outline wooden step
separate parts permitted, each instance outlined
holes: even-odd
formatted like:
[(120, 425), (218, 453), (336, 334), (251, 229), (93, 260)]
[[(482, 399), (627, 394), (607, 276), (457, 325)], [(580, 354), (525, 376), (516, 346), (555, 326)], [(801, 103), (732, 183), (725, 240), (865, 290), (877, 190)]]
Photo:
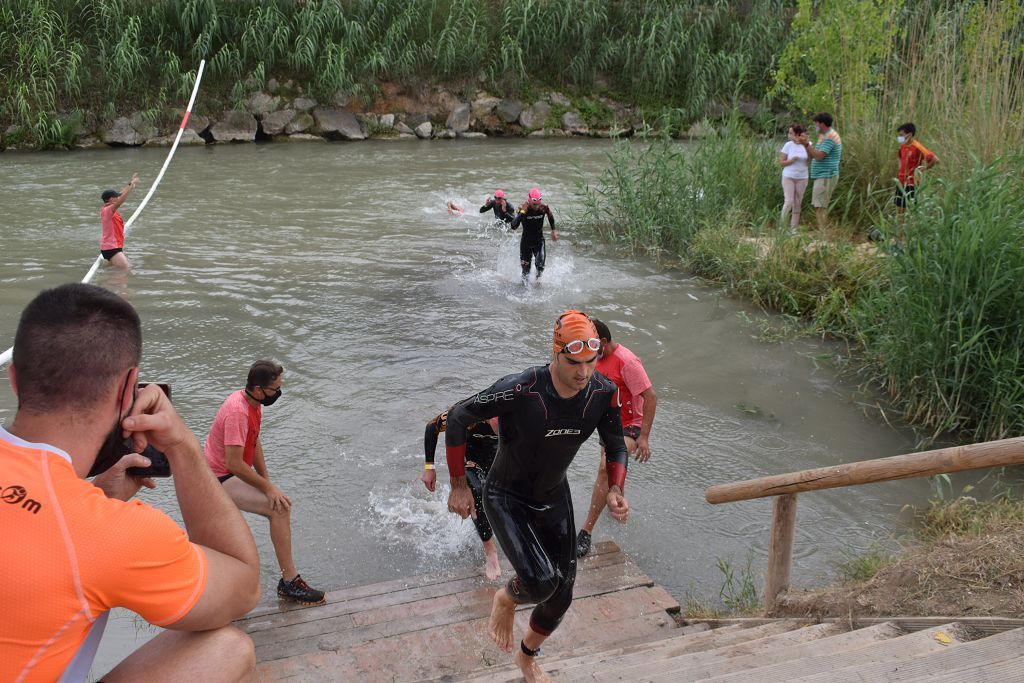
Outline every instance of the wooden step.
[[(511, 661), (511, 655), (498, 651), (486, 634), (486, 616), (474, 619), (459, 616), (447, 622), (379, 638), (354, 638), (337, 648), (332, 640), (326, 645), (305, 649), (303, 653), (261, 662), (259, 672), (263, 680), (340, 681), (410, 681), (458, 676), (486, 664), (503, 665)], [(580, 642), (599, 647), (611, 647), (627, 634), (637, 639), (655, 639), (676, 629), (675, 622), (664, 608), (678, 605), (662, 588), (641, 587), (621, 592), (598, 595), (574, 601), (562, 625), (549, 641), (554, 649), (567, 649)], [(523, 611), (516, 616), (518, 633), (525, 628), (530, 613)], [(291, 641), (287, 646), (292, 653), (301, 644)], [(640, 614), (636, 614), (636, 605), (644, 605)], [(571, 642), (567, 637), (571, 632), (577, 640)], [(625, 609), (631, 605), (634, 610), (626, 614)], [(321, 643), (338, 634), (319, 639)]]
[[(784, 649), (767, 656), (734, 658), (719, 662), (717, 666), (699, 669), (687, 668), (684, 676), (677, 670), (661, 670), (654, 675), (644, 676), (641, 680), (664, 681), (701, 680), (717, 683), (766, 683), (770, 681), (787, 682), (799, 677), (826, 671), (837, 672), (841, 669), (877, 662), (904, 662), (926, 654), (956, 647), (974, 638), (968, 629), (955, 622), (944, 626), (893, 637), (886, 637), (885, 628), (897, 634), (901, 631), (893, 625), (887, 624), (860, 629), (812, 643)], [(935, 637), (941, 633), (948, 644)]]
[[(258, 660), (263, 661), (321, 650), (337, 650), (357, 643), (489, 616), (494, 587), (467, 583), (463, 580), (425, 590), (408, 589), (401, 595), (384, 595), (321, 607), (319, 612), (308, 610), (283, 615), (303, 619), (297, 622), (289, 621), (271, 628), (261, 627), (249, 632), (258, 650)], [(622, 564), (606, 566), (580, 573), (575, 592), (578, 599), (637, 588), (650, 586), (654, 583), (629, 561)], [(659, 588), (671, 605), (661, 606), (660, 611), (678, 609), (677, 603)]]
[[(279, 600), (275, 597), (269, 597), (244, 617), (234, 623), (248, 632), (281, 626), (338, 614), (345, 614), (375, 606), (404, 603), (457, 592), (467, 586), (493, 589), (502, 584), (487, 581), (480, 569), (476, 567), (383, 582), (328, 591), (326, 604), (309, 606)], [(597, 544), (591, 554), (579, 563), (577, 584), (584, 572), (613, 564), (622, 564), (629, 561), (615, 543), (606, 541)], [(504, 563), (504, 579), (512, 577), (512, 570)]]
[[(801, 626), (801, 622), (786, 620), (755, 626), (730, 626), (694, 634), (678, 633), (655, 642), (643, 642), (615, 647), (572, 649), (562, 657), (545, 646), (543, 665), (546, 672), (557, 680), (570, 680), (582, 670), (589, 668), (606, 668), (610, 661), (637, 656), (641, 662), (657, 658), (665, 658), (747, 642), (797, 629)], [(499, 668), (475, 672), (461, 679), (475, 683), (497, 683), (522, 680), (521, 673), (513, 663)]]
[(981, 668), (949, 674), (940, 674), (913, 679), (913, 683), (966, 683), (1019, 683), (1024, 680), (1024, 657), (1016, 657), (1016, 658), (990, 665), (986, 664)]
[(992, 677), (996, 671), (1013, 672), (1015, 667), (1024, 667), (1024, 659), (1020, 658), (1024, 650), (1024, 628), (996, 634), (902, 662), (871, 662), (847, 668), (841, 670), (841, 679), (837, 677), (837, 672), (825, 672), (794, 679), (802, 683), (834, 683), (838, 680), (853, 683), (887, 683), (895, 681), (921, 683), (936, 681), (1024, 681), (1024, 668), (1018, 668), (1016, 677), (1003, 675)]
[[(805, 645), (813, 645), (842, 631), (844, 627), (834, 624), (818, 624), (801, 628), (801, 623), (788, 621), (776, 622), (775, 627), (788, 626), (786, 630), (771, 632), (759, 637), (749, 637), (713, 649), (677, 654), (666, 652), (667, 656), (651, 657), (631, 656), (620, 661), (613, 660), (579, 667), (560, 680), (581, 681), (633, 681), (659, 676), (665, 672), (672, 672), (671, 680), (695, 680), (716, 674), (725, 663), (733, 660), (762, 661), (775, 653), (785, 651)], [(733, 671), (726, 668), (720, 670)]]

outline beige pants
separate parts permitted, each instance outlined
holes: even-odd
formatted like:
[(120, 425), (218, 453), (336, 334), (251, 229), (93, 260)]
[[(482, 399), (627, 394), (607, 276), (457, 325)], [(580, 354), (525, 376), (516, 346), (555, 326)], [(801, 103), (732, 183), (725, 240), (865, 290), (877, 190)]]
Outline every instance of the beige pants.
[(782, 176), (782, 184), (785, 198), (784, 205), (782, 209), (781, 220), (784, 225), (788, 214), (791, 210), (791, 215), (790, 226), (795, 229), (798, 225), (801, 212), (801, 206), (808, 182), (808, 178), (793, 178)]
[(831, 177), (814, 179), (812, 195), (812, 206), (815, 208), (828, 208), (834, 190), (838, 182), (838, 175)]

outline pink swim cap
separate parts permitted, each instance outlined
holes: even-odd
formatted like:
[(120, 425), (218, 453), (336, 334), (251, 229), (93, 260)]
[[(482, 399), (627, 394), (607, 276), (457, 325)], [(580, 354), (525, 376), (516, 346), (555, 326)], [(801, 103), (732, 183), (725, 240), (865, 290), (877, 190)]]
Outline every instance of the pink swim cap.
[(494, 197), (497, 198), (503, 198), (505, 197), (505, 193), (501, 189), (497, 189), (494, 193)]
[(538, 188), (534, 187), (529, 190), (529, 197), (530, 201), (535, 202), (539, 202), (543, 196), (541, 192)]

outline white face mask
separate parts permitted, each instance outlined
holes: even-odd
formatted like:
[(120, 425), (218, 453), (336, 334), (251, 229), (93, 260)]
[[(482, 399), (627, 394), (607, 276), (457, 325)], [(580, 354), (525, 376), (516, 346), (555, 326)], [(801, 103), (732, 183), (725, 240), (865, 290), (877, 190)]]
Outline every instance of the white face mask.
[(906, 143), (906, 137), (902, 135), (898, 135), (897, 138), (898, 143), (902, 145)]

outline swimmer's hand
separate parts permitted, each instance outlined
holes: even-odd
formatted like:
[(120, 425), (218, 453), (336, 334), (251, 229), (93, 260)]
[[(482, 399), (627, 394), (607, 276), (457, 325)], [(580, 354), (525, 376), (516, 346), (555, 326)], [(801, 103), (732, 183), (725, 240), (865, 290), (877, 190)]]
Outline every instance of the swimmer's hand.
[(143, 486), (152, 489), (156, 489), (156, 484), (151, 478), (137, 477), (126, 474), (127, 467), (148, 467), (151, 463), (149, 459), (137, 453), (128, 453), (110, 468), (92, 479), (92, 483), (103, 491), (108, 498), (114, 498), (124, 501), (130, 500)]
[(421, 480), (429, 492), (434, 492), (436, 489), (436, 470), (432, 469), (425, 470), (421, 476)]
[(476, 520), (476, 512), (474, 506), (472, 493), (468, 486), (465, 476), (452, 478), (452, 487), (448, 501), (448, 510), (464, 519), (471, 517)]
[(648, 439), (640, 435), (636, 442), (635, 459), (639, 462), (643, 463), (648, 461), (651, 457), (651, 453)]
[(553, 241), (558, 241), (558, 235), (556, 230), (552, 230), (551, 236)]
[(626, 499), (617, 486), (611, 486), (607, 495), (606, 501), (609, 512), (616, 521), (623, 523), (627, 522), (629, 511), (629, 505)]

